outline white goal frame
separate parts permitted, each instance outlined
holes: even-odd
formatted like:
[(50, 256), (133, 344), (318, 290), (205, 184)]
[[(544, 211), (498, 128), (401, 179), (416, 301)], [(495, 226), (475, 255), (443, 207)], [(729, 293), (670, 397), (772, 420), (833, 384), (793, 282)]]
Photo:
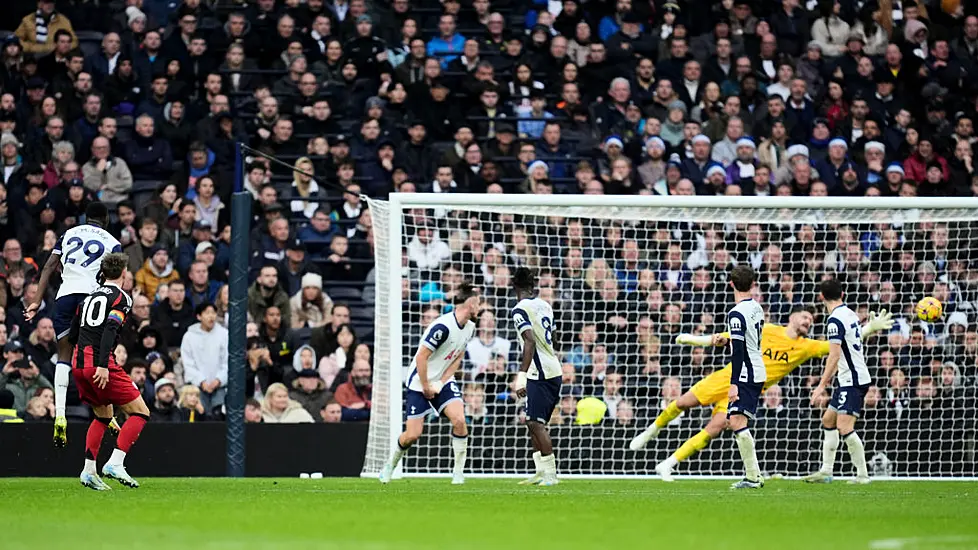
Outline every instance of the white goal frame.
[[(812, 214), (843, 210), (850, 214), (858, 210), (865, 211), (866, 218), (846, 218), (851, 222), (855, 219), (865, 224), (875, 210), (907, 211), (906, 221), (915, 221), (914, 211), (940, 211), (951, 221), (978, 221), (978, 197), (855, 197), (655, 196), (478, 194), (460, 193), (391, 193), (387, 201), (361, 196), (373, 213), (374, 232), (383, 232), (383, 238), (375, 240), (375, 332), (373, 413), (370, 423), (365, 460), (361, 476), (374, 478), (394, 447), (403, 425), (403, 370), (411, 360), (402, 351), (403, 329), (401, 293), (404, 212), (411, 209), (453, 209), (478, 208), (518, 214), (549, 215), (598, 219), (630, 219), (589, 214), (590, 209), (603, 209), (607, 214), (616, 208), (639, 209), (668, 209), (674, 220), (710, 218), (718, 222), (723, 221), (722, 210), (751, 211), (795, 210)], [(561, 478), (592, 479), (647, 479), (657, 477), (653, 470), (643, 474), (562, 474)], [(978, 477), (892, 476), (873, 479), (913, 481), (930, 480), (978, 481)], [(399, 464), (393, 478), (408, 477), (423, 478), (450, 477), (451, 472), (404, 473)], [(467, 473), (468, 478), (516, 478), (517, 474)], [(715, 479), (733, 479), (741, 476), (713, 475), (677, 475), (676, 478)], [(835, 223), (828, 217), (823, 223)]]

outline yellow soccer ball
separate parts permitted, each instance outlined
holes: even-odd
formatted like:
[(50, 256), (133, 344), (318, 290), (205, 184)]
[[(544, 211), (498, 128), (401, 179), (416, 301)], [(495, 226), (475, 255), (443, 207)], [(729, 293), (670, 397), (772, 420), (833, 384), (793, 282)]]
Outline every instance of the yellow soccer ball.
[(940, 301), (933, 297), (925, 297), (918, 302), (915, 309), (917, 317), (922, 321), (931, 322), (935, 321), (941, 317), (943, 313), (943, 306)]

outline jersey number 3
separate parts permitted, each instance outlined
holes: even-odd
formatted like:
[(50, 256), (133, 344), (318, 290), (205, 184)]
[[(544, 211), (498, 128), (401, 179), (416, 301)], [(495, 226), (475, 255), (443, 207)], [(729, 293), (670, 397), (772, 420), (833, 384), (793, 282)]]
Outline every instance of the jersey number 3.
[(107, 305), (107, 297), (103, 295), (97, 296), (88, 296), (84, 301), (81, 313), (81, 321), (84, 326), (95, 327), (101, 326), (105, 321), (108, 308)]
[(101, 258), (105, 250), (103, 243), (97, 240), (92, 240), (85, 242), (80, 237), (72, 237), (66, 242), (68, 249), (65, 255), (65, 264), (75, 264), (77, 260), (75, 256), (77, 252), (82, 251), (86, 257), (80, 264), (81, 267), (87, 267), (100, 258)]

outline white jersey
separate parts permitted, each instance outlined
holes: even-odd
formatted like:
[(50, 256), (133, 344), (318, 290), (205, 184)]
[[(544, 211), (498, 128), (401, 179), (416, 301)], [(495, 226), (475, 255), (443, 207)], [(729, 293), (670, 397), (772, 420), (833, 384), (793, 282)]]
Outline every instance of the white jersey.
[(845, 387), (870, 385), (872, 379), (863, 352), (860, 326), (857, 314), (847, 306), (843, 304), (838, 306), (832, 311), (827, 323), (828, 343), (840, 345), (842, 350), (841, 357), (839, 358), (837, 376), (840, 386)]
[(727, 321), (732, 347), (735, 341), (742, 341), (745, 346), (745, 353), (740, 371), (732, 373), (733, 379), (744, 383), (763, 384), (766, 380), (766, 371), (763, 360), (760, 343), (764, 324), (764, 313), (760, 305), (754, 299), (745, 299), (736, 304), (728, 313)]
[(62, 267), (62, 283), (56, 298), (74, 294), (89, 294), (99, 287), (96, 280), (103, 258), (106, 254), (122, 251), (122, 247), (118, 240), (103, 228), (93, 225), (85, 224), (68, 229), (57, 243), (52, 253), (60, 256)]
[(532, 364), (527, 373), (527, 378), (535, 380), (551, 379), (562, 375), (561, 364), (553, 349), (554, 314), (550, 304), (539, 298), (522, 299), (512, 311), (512, 318), (517, 330), (521, 352), (523, 345), (522, 334), (526, 331), (531, 331), (536, 347)]
[[(464, 355), (468, 343), (472, 338), (476, 325), (470, 320), (464, 326), (460, 326), (454, 312), (450, 312), (437, 318), (425, 331), (420, 346), (427, 348), (432, 351), (427, 363), (427, 373), (429, 382), (438, 381), (454, 362)], [(411, 371), (408, 378), (407, 385), (408, 389), (421, 392), (423, 387), (417, 371), (417, 354), (411, 364)]]

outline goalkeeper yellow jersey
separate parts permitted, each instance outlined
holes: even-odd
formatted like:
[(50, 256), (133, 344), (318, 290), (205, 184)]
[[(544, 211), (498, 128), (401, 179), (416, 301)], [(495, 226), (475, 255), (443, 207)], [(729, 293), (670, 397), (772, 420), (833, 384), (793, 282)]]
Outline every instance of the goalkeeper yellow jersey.
[[(765, 389), (777, 383), (800, 365), (811, 359), (824, 357), (829, 354), (829, 342), (805, 338), (788, 338), (785, 327), (771, 324), (764, 324), (761, 340), (761, 347), (766, 373)], [(714, 413), (726, 409), (727, 399), (731, 376), (732, 365), (727, 364), (724, 368), (716, 371), (705, 377), (690, 389), (702, 405), (714, 404)]]

